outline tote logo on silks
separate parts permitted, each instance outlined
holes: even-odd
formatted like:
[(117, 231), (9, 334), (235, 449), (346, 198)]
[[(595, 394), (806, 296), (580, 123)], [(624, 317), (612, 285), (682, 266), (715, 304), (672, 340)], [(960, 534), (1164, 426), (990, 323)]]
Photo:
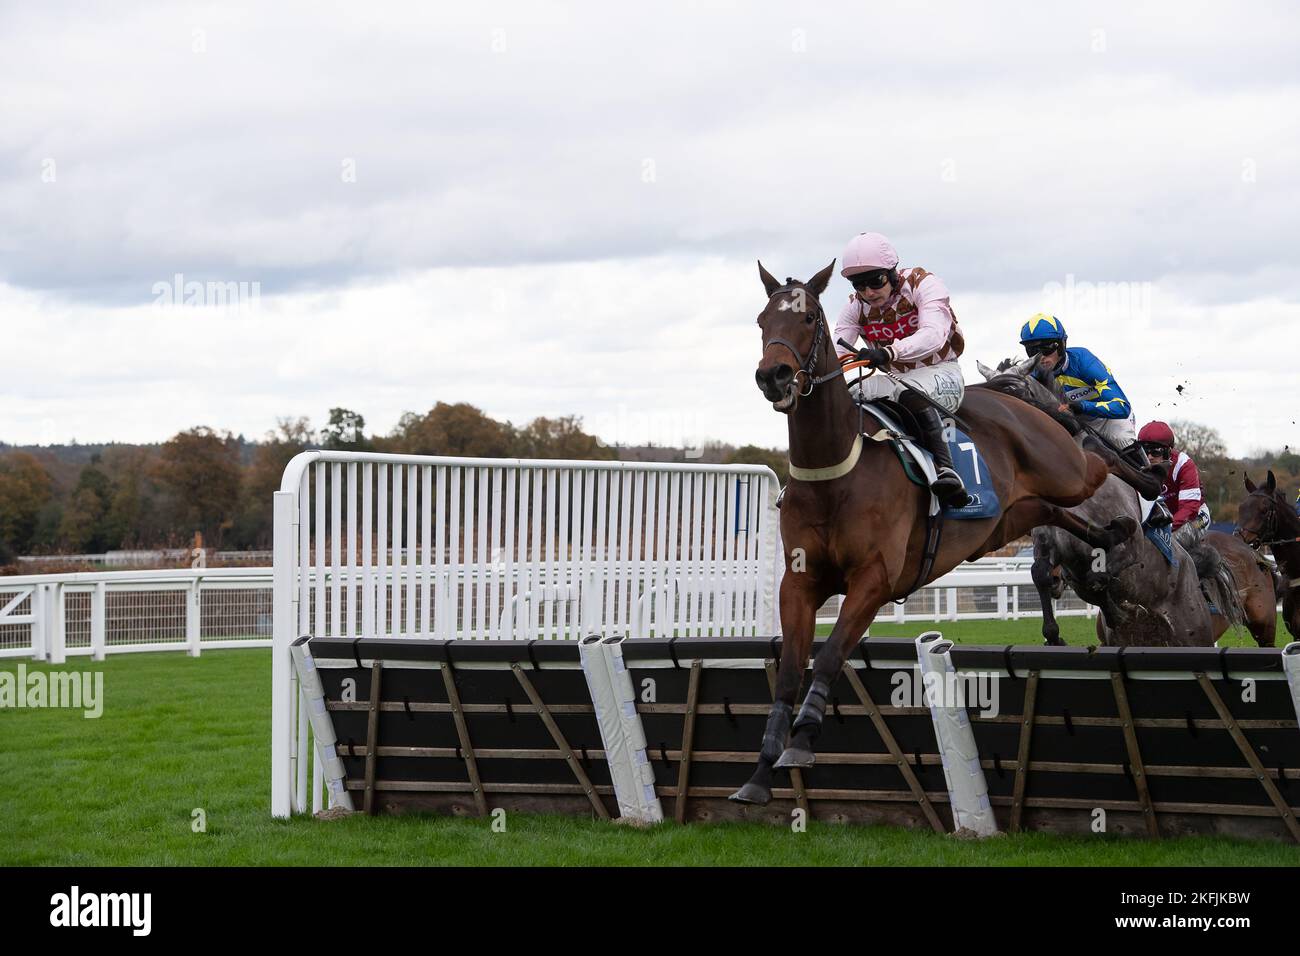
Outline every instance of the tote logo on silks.
[(959, 429), (954, 428), (955, 437), (948, 443), (954, 469), (960, 476), (972, 501), (960, 508), (944, 508), (945, 517), (961, 520), (993, 518), (1000, 514), (1000, 502), (989, 470), (973, 439)]

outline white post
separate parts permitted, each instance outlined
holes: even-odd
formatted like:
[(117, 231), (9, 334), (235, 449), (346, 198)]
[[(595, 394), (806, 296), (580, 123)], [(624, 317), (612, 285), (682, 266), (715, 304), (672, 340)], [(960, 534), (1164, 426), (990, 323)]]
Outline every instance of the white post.
[(785, 571), (784, 550), (780, 532), (779, 510), (776, 506), (776, 499), (780, 491), (776, 477), (773, 473), (765, 477), (765, 485), (768, 492), (763, 513), (764, 531), (760, 552), (762, 564), (770, 571), (764, 577), (763, 609), (764, 613), (759, 633), (763, 634), (766, 627), (766, 635), (781, 635), (780, 604), (780, 587)]
[(32, 621), (29, 629), (31, 656), (38, 661), (46, 659), (47, 623), (46, 608), (48, 604), (46, 595), (47, 585), (38, 584), (33, 587), (30, 599)]
[(200, 579), (197, 574), (189, 585), (186, 597), (187, 601), (186, 610), (186, 639), (188, 656), (195, 658), (200, 657), (201, 596)]
[(966, 708), (963, 688), (950, 658), (951, 642), (943, 640), (939, 631), (929, 631), (916, 638), (918, 662), (949, 793), (955, 831), (966, 829), (980, 836), (989, 836), (998, 832), (977, 747)]
[(48, 619), (51, 621), (49, 647), (49, 662), (53, 664), (60, 664), (66, 662), (66, 628), (65, 595), (63, 585), (57, 583), (50, 586), (49, 601), (50, 599)]
[(1300, 719), (1300, 642), (1293, 642), (1288, 644), (1283, 648), (1282, 655), (1283, 668), (1286, 675), (1292, 700), (1296, 713), (1298, 722)]
[(92, 597), (91, 610), (91, 638), (92, 660), (101, 661), (105, 660), (106, 646), (106, 594), (107, 586), (106, 582), (101, 580), (97, 584)]
[(593, 634), (603, 634), (599, 624), (599, 612), (597, 576), (595, 569), (588, 569), (584, 577), (580, 599), (580, 615), (579, 630), (584, 638)]
[(274, 497), (273, 596), (272, 722), (272, 771), (271, 810), (274, 817), (288, 817), (291, 812), (292, 776), (291, 755), (293, 740), (294, 691), (290, 648), (296, 637), (297, 611), (294, 605), (296, 561), (297, 510), (294, 492), (275, 492)]

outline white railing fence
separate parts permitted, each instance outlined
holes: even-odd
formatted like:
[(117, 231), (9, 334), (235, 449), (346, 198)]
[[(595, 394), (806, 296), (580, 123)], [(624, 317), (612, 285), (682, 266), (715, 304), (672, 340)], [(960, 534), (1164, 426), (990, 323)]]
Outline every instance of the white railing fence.
[(0, 577), (0, 657), (33, 657), (59, 664), (69, 656), (89, 655), (97, 661), (113, 653), (182, 650), (196, 657), (205, 649), (271, 646), (272, 633), (271, 569), (225, 568), (73, 573)]

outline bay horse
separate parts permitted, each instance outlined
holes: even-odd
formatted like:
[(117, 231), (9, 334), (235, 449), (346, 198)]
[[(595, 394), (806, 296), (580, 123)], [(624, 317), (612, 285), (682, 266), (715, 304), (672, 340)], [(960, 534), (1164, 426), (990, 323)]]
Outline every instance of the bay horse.
[(1239, 507), (1236, 533), (1253, 552), (1268, 546), (1276, 560), (1282, 576), (1274, 581), (1282, 598), (1282, 612), (1284, 623), (1292, 636), (1300, 641), (1300, 519), (1284, 495), (1278, 488), (1274, 474), (1269, 469), (1264, 486), (1256, 486), (1247, 474), (1243, 476), (1248, 496)]
[[(809, 480), (790, 477), (779, 514), (786, 566), (779, 597), (783, 640), (773, 702), (753, 777), (730, 798), (741, 803), (764, 805), (770, 801), (773, 770), (812, 766), (831, 684), (881, 607), (955, 567), (1045, 524), (1061, 527), (1102, 549), (1132, 535), (1137, 523), (1125, 515), (1100, 526), (1066, 510), (1091, 496), (1115, 467), (1134, 468), (1081, 449), (1049, 415), (1009, 395), (975, 385), (967, 389), (959, 415), (987, 465), (1003, 510), (992, 518), (948, 522), (929, 571), (922, 576), (930, 491), (908, 479), (889, 444), (862, 438), (858, 408), (844, 380), (819, 299), (833, 274), (834, 262), (805, 282), (776, 280), (759, 262), (759, 273), (768, 301), (756, 320), (762, 332), (762, 354), (754, 379), (775, 410), (787, 416), (790, 464), (815, 477)], [(814, 662), (812, 681), (798, 716), (790, 722), (814, 638), (816, 610), (835, 593), (845, 595), (837, 621)]]
[[(1236, 583), (1245, 625), (1259, 647), (1275, 647), (1277, 621), (1278, 584), (1277, 577), (1239, 536), (1216, 531), (1206, 531), (1203, 540), (1205, 544), (1217, 551)], [(1234, 623), (1219, 612), (1211, 617), (1215, 642)]]
[[(1100, 644), (1114, 646), (1211, 646), (1226, 627), (1242, 625), (1243, 614), (1232, 569), (1210, 554), (1198, 556), (1213, 563), (1205, 569), (1206, 587), (1225, 625), (1218, 630), (1200, 588), (1199, 566), (1185, 550), (1171, 543), (1172, 552), (1179, 557), (1176, 565), (1167, 560), (1138, 527), (1131, 536), (1102, 554), (1060, 528), (1045, 526), (1032, 531), (1034, 555), (1031, 573), (1042, 609), (1042, 632), (1047, 645), (1061, 645), (1053, 598), (1059, 596), (1064, 582), (1084, 601), (1100, 609), (1095, 626)], [(990, 387), (1008, 391), (1039, 408), (1054, 409), (1063, 401), (1058, 393), (1032, 375), (1040, 358), (1034, 357), (1003, 365), (1001, 374), (978, 364)], [(1106, 516), (1127, 515), (1139, 524), (1143, 516), (1136, 492), (1112, 474), (1090, 498), (1070, 510), (1092, 522)], [(1081, 429), (1075, 441), (1086, 442), (1090, 433)]]

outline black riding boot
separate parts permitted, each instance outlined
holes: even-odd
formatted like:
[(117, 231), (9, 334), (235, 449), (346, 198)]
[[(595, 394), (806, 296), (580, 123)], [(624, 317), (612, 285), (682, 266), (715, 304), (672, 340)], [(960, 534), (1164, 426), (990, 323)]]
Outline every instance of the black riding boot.
[(948, 507), (959, 508), (969, 503), (971, 499), (965, 488), (961, 478), (954, 469), (948, 445), (943, 435), (943, 423), (936, 409), (928, 404), (912, 410), (920, 426), (922, 442), (933, 457), (937, 475), (931, 487), (941, 504)]

